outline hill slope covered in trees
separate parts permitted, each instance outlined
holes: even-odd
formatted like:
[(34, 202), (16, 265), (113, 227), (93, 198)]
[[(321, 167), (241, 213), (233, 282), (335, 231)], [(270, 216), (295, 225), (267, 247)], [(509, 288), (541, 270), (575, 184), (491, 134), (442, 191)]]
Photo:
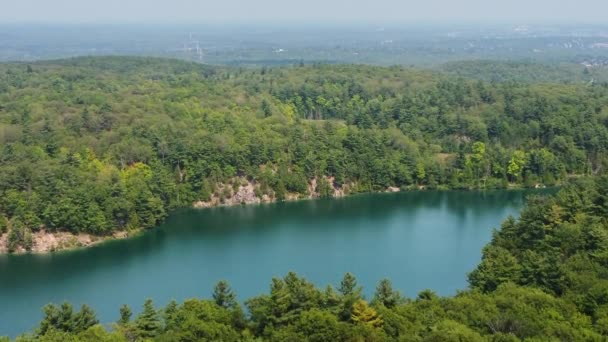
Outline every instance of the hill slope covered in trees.
[(596, 174), (606, 167), (608, 142), (608, 86), (604, 84), (491, 83), (418, 70), (352, 65), (323, 65), (251, 70), (215, 67), (164, 59), (113, 57), (71, 59), (27, 64), (14, 63), (0, 64), (0, 231), (9, 250), (33, 248), (32, 234), (40, 230), (108, 235), (114, 232), (156, 226), (172, 208), (192, 206), (194, 202), (230, 199), (243, 185), (249, 185), (256, 199), (277, 200), (301, 197), (330, 196), (337, 192), (384, 191), (388, 188), (499, 188), (558, 184), (571, 175)]

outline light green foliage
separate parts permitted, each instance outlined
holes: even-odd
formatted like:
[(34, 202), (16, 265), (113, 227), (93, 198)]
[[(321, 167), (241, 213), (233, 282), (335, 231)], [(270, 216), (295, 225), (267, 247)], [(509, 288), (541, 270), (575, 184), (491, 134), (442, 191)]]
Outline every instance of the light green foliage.
[(451, 320), (444, 320), (439, 323), (429, 335), (423, 340), (426, 342), (459, 342), (463, 341), (474, 342), (482, 342), (486, 340), (482, 336), (465, 325)]
[(511, 178), (512, 181), (519, 181), (522, 175), (523, 170), (526, 162), (526, 156), (525, 152), (516, 149), (513, 153), (508, 165), (507, 169), (507, 173)]
[(424, 163), (421, 161), (416, 164), (416, 178), (419, 184), (420, 184), (424, 183), (426, 176), (426, 172)]

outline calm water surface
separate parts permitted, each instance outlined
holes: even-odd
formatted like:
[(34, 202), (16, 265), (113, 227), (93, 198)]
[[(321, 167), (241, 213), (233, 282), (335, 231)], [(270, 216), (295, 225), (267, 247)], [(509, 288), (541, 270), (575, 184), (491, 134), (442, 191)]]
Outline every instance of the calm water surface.
[(91, 304), (103, 323), (116, 321), (120, 304), (127, 303), (137, 311), (146, 298), (154, 298), (156, 305), (163, 305), (172, 299), (181, 300), (192, 297), (210, 297), (212, 286), (220, 279), (228, 280), (241, 300), (267, 292), (272, 277), (285, 275), (289, 271), (294, 271), (321, 286), (338, 283), (345, 271), (354, 273), (369, 296), (379, 280), (387, 276), (405, 295), (413, 296), (422, 289), (430, 288), (442, 295), (449, 295), (467, 286), (466, 273), (472, 270), (480, 260), (481, 248), (490, 240), (492, 231), (509, 215), (517, 215), (530, 191), (494, 191), (490, 192), (432, 192), (360, 195), (337, 200), (324, 200), (199, 210), (185, 210), (174, 213), (162, 226), (134, 239), (111, 242), (85, 250), (49, 255), (0, 256), (0, 335), (13, 335), (32, 329), (41, 317), (41, 307), (50, 302), (59, 303), (67, 300), (78, 306), (83, 303)]

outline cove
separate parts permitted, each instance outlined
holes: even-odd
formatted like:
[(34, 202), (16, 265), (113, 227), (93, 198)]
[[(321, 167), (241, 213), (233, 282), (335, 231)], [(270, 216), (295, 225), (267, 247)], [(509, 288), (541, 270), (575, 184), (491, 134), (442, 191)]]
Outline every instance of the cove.
[(119, 306), (126, 303), (137, 313), (146, 298), (152, 298), (158, 306), (172, 299), (181, 300), (193, 297), (209, 298), (214, 284), (221, 279), (229, 281), (241, 301), (268, 291), (271, 278), (283, 276), (291, 270), (321, 286), (338, 284), (345, 272), (355, 273), (367, 296), (371, 296), (378, 281), (388, 277), (404, 295), (414, 296), (421, 290), (429, 288), (441, 295), (451, 295), (467, 286), (466, 275), (480, 262), (481, 250), (491, 238), (492, 230), (510, 215), (517, 216), (524, 204), (526, 195), (547, 193), (555, 190), (463, 192), (420, 192), (358, 195), (334, 200), (315, 200), (250, 206), (226, 207), (198, 210), (192, 209), (176, 211), (159, 227), (133, 239), (113, 241), (87, 249), (48, 255), (0, 255), (0, 335), (13, 336), (33, 328), (42, 317), (41, 309), (46, 303), (69, 301), (77, 308), (84, 302), (94, 308), (102, 324), (117, 320)]

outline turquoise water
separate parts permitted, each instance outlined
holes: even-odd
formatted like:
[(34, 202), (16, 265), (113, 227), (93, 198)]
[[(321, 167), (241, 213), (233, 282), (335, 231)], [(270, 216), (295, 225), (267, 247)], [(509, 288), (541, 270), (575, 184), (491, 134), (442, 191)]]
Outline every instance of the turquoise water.
[(172, 299), (181, 300), (192, 297), (209, 297), (213, 286), (220, 279), (228, 280), (241, 300), (267, 292), (271, 278), (294, 271), (321, 286), (338, 283), (345, 272), (353, 272), (369, 296), (378, 282), (385, 277), (391, 279), (394, 287), (411, 297), (428, 287), (443, 295), (450, 295), (467, 286), (466, 276), (480, 261), (481, 249), (491, 238), (492, 230), (510, 215), (518, 215), (528, 191), (493, 191), (489, 192), (427, 192), (361, 195), (334, 200), (320, 200), (252, 206), (177, 211), (160, 227), (133, 239), (111, 242), (88, 249), (51, 255), (0, 256), (0, 335), (13, 335), (32, 329), (41, 318), (41, 307), (50, 302), (59, 303), (67, 300), (79, 307), (83, 302), (93, 307), (104, 324), (118, 319), (118, 308), (122, 303), (130, 304), (137, 312), (146, 298), (153, 298), (157, 305), (163, 305)]

